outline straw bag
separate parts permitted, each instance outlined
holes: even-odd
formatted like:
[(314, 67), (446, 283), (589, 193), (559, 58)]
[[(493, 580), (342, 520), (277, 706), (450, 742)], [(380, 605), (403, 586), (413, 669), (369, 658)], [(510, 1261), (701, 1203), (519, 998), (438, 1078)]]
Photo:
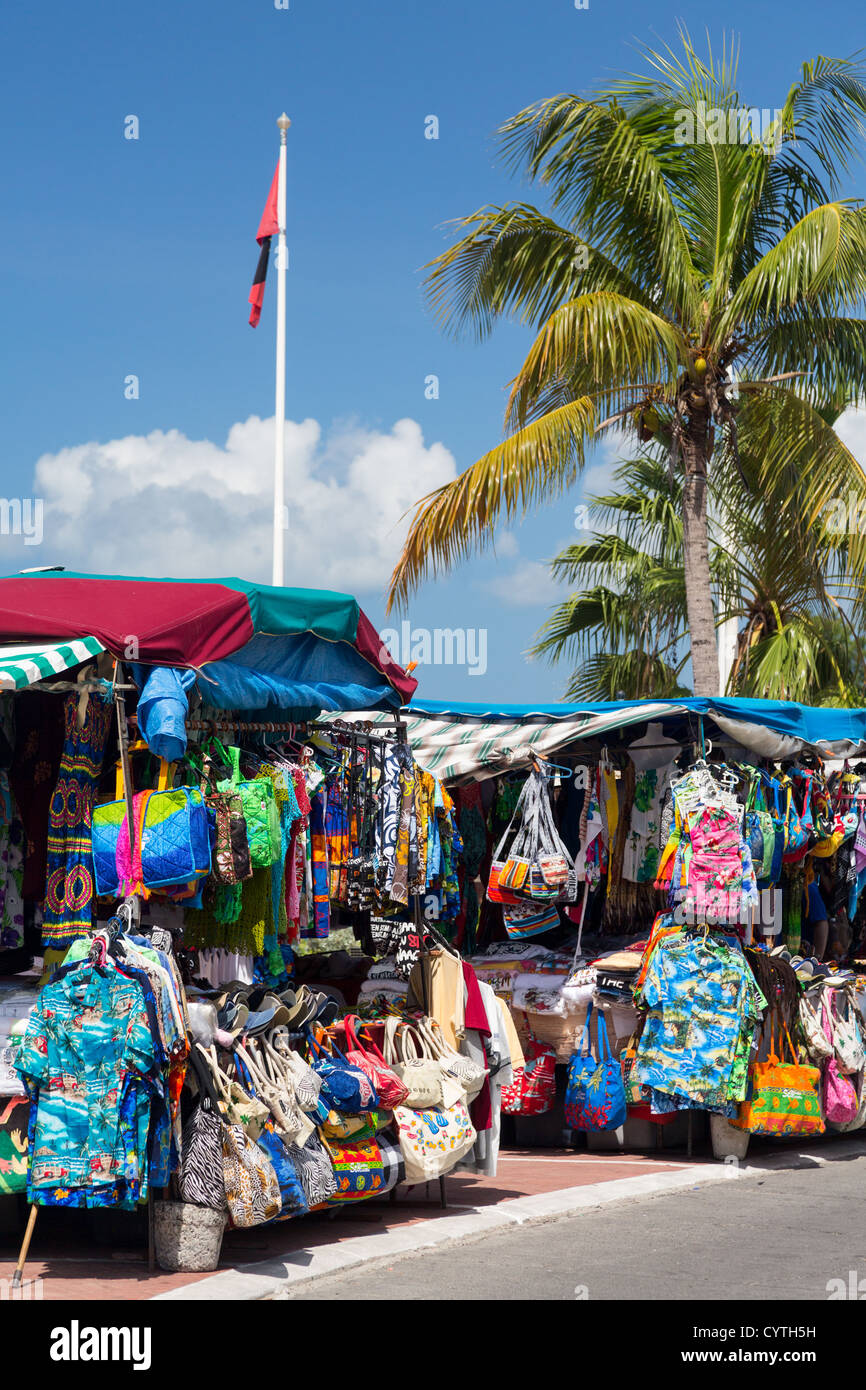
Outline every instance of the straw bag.
[(417, 1037), (408, 1024), (401, 1024), (394, 1017), (389, 1017), (386, 1022), (383, 1053), (386, 1060), (408, 1091), (404, 1105), (413, 1109), (424, 1109), (444, 1103), (444, 1070), (440, 1061), (435, 1057), (425, 1055), (423, 1046), (419, 1047)]
[(739, 1106), (737, 1116), (729, 1121), (734, 1127), (764, 1136), (815, 1135), (823, 1133), (825, 1126), (821, 1103), (821, 1073), (818, 1068), (799, 1064), (787, 1028), (783, 1026), (793, 1061), (788, 1063), (781, 1060), (775, 1052), (775, 1039), (771, 1025), (770, 1054), (768, 1062), (754, 1062), (750, 1068), (751, 1096)]
[(489, 1074), (488, 1070), (470, 1058), (456, 1051), (448, 1045), (437, 1019), (430, 1017), (419, 1020), (417, 1028), (428, 1047), (430, 1054), (440, 1059), (447, 1073), (455, 1079), (462, 1087), (468, 1103), (474, 1100), (481, 1090), (485, 1080)]

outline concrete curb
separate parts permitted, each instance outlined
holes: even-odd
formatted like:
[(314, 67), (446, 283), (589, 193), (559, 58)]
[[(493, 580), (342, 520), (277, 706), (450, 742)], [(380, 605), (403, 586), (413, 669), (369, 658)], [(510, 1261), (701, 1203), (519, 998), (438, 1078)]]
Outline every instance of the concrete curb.
[(292, 1292), (328, 1276), (390, 1262), (428, 1250), (479, 1240), (491, 1233), (519, 1226), (563, 1219), (612, 1204), (668, 1194), (717, 1183), (807, 1167), (819, 1167), (835, 1161), (866, 1156), (866, 1140), (851, 1140), (826, 1143), (817, 1148), (768, 1156), (752, 1163), (729, 1161), (715, 1165), (698, 1165), (673, 1172), (647, 1174), (507, 1200), (493, 1206), (459, 1208), (452, 1215), (389, 1230), (383, 1234), (358, 1236), (325, 1246), (298, 1251), (285, 1258), (241, 1266), (155, 1296), (151, 1301), (262, 1300), (291, 1297)]

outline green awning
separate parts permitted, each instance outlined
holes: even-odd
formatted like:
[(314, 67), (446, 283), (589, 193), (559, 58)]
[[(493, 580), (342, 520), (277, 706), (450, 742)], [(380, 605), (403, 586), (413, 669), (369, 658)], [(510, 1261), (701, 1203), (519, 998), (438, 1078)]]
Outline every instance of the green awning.
[(88, 636), (72, 640), (0, 646), (0, 690), (19, 690), (44, 679), (49, 679), (96, 656), (105, 649), (95, 637)]

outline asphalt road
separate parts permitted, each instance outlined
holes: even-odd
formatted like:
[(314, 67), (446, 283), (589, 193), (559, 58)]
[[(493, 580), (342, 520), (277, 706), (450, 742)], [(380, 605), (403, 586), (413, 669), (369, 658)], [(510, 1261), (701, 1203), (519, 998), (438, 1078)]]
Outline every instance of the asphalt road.
[(828, 1301), (830, 1280), (862, 1281), (860, 1297), (866, 1300), (866, 1157), (850, 1157), (819, 1167), (777, 1172), (630, 1202), (559, 1221), (488, 1236), (477, 1241), (320, 1281), (292, 1297), (293, 1301), (527, 1300), (568, 1301), (578, 1299)]

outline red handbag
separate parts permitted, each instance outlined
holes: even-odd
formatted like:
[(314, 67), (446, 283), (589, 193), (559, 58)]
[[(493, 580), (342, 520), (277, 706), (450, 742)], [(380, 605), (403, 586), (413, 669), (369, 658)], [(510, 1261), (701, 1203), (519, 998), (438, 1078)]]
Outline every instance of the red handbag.
[(501, 1097), (501, 1109), (505, 1114), (540, 1115), (550, 1110), (554, 1104), (556, 1087), (555, 1078), (556, 1054), (555, 1050), (534, 1038), (530, 1031), (527, 1017), (524, 1012), (525, 1027), (529, 1033), (529, 1040), (523, 1047), (525, 1066), (515, 1071), (513, 1084), (502, 1088)]
[(347, 1050), (346, 1057), (351, 1064), (364, 1072), (374, 1086), (381, 1108), (391, 1110), (404, 1103), (409, 1093), (403, 1082), (385, 1060), (382, 1054), (369, 1037), (365, 1038), (367, 1050), (362, 1049), (354, 1026), (359, 1021), (355, 1015), (348, 1015), (344, 1021)]

